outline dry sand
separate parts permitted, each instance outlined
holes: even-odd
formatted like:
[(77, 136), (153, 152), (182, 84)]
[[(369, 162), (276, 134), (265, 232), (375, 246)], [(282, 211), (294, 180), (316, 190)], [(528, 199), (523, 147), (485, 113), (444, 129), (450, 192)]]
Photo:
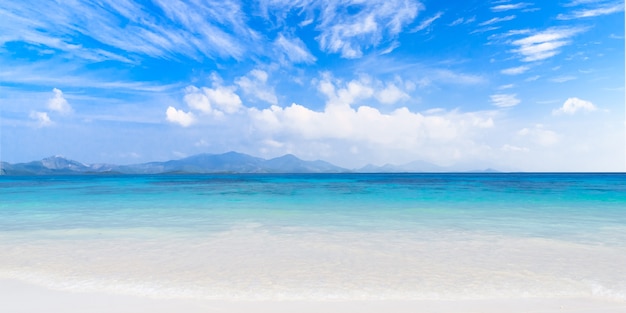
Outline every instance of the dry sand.
[(13, 280), (0, 280), (0, 312), (15, 313), (101, 313), (130, 313), (140, 312), (161, 313), (170, 312), (193, 313), (210, 313), (217, 312), (240, 313), (248, 312), (305, 313), (313, 312), (336, 313), (363, 313), (386, 312), (402, 313), (407, 312), (450, 313), (454, 312), (473, 313), (499, 313), (503, 312), (520, 313), (580, 312), (601, 313), (626, 313), (626, 303), (592, 299), (572, 298), (556, 299), (508, 299), (486, 300), (432, 301), (237, 301), (202, 300), (190, 299), (157, 299), (123, 295), (87, 292), (83, 293), (54, 290)]

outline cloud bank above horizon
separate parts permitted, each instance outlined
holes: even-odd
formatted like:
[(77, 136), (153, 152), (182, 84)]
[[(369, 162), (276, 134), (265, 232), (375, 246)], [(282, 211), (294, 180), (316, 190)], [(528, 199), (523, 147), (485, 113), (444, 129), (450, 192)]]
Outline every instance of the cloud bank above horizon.
[(552, 3), (501, 1), (446, 4), (433, 1), (400, 0), (342, 1), (332, 0), (310, 1), (110, 1), (94, 2), (85, 0), (69, 5), (54, 3), (9, 3), (0, 8), (0, 50), (1, 111), (0, 156), (5, 161), (24, 161), (59, 154), (89, 162), (133, 163), (168, 159), (205, 152), (218, 153), (234, 150), (267, 158), (292, 153), (304, 159), (323, 159), (350, 169), (368, 164), (407, 163), (418, 159), (442, 165), (534, 171), (625, 171), (624, 92), (624, 6), (622, 2), (599, 0)]

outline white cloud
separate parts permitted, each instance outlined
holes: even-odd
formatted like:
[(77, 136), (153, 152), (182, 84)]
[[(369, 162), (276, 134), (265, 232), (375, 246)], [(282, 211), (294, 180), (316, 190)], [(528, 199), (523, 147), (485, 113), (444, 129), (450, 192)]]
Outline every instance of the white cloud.
[(397, 41), (393, 41), (389, 46), (379, 53), (381, 55), (389, 54), (390, 53), (400, 46), (400, 43)]
[[(313, 109), (304, 105), (294, 103), (288, 106), (272, 105), (268, 108), (245, 106), (235, 115), (225, 115), (206, 124), (207, 127), (220, 127), (232, 124), (243, 125), (247, 127), (231, 129), (246, 146), (240, 151), (248, 153), (276, 154), (294, 153), (302, 157), (320, 158), (346, 165), (380, 161), (393, 162), (406, 162), (418, 159), (433, 160), (450, 164), (468, 156), (478, 158), (487, 148), (480, 140), (494, 125), (498, 111), (469, 112), (465, 113), (457, 110), (437, 109), (422, 113), (412, 111), (405, 106), (384, 112), (368, 103), (396, 103), (408, 98), (408, 91), (416, 88), (413, 82), (407, 82), (398, 77), (388, 81), (380, 81), (364, 75), (351, 80), (335, 79), (327, 72), (313, 82), (325, 100), (323, 109)], [(187, 94), (199, 94), (197, 98), (185, 97), (189, 109), (169, 107), (166, 113), (168, 121), (186, 127), (202, 122), (200, 114), (207, 112), (210, 104), (211, 114), (218, 110), (201, 87), (187, 87)], [(203, 146), (208, 142), (195, 140), (189, 143)], [(345, 153), (352, 155), (354, 159), (344, 159)], [(215, 148), (219, 145), (211, 143)]]
[(467, 24), (475, 22), (476, 18), (474, 15), (473, 17), (467, 18), (461, 17), (453, 21), (453, 22), (447, 25), (451, 26), (454, 26), (462, 24)]
[(248, 95), (254, 98), (261, 100), (270, 104), (274, 105), (278, 104), (278, 100), (273, 88), (267, 85), (268, 76), (267, 72), (260, 70), (256, 69), (249, 72), (246, 76), (240, 77), (235, 80), (235, 84), (240, 87), (243, 92)]
[(48, 108), (53, 111), (63, 114), (68, 114), (72, 112), (72, 108), (71, 107), (65, 98), (64, 99), (63, 93), (60, 89), (54, 88), (53, 90), (54, 96), (48, 100)]
[(496, 26), (492, 26), (490, 27), (485, 27), (473, 30), (470, 34), (474, 34), (488, 32), (495, 30), (497, 30), (501, 28), (502, 27)]
[(429, 116), (411, 112), (406, 108), (400, 108), (388, 114), (384, 114), (374, 108), (367, 106), (361, 106), (355, 109), (345, 106), (330, 106), (320, 113), (297, 104), (293, 104), (285, 108), (274, 106), (265, 110), (250, 109), (253, 121), (258, 129), (276, 134), (285, 132), (300, 136), (304, 139), (349, 139), (375, 143), (396, 145), (400, 146), (404, 143), (417, 144), (420, 139), (427, 140), (436, 139), (446, 141), (452, 140), (461, 135), (461, 128), (487, 128), (493, 125), (492, 119), (476, 115), (452, 113), (442, 116), (433, 115)]
[(559, 14), (556, 19), (563, 20), (569, 20), (574, 19), (594, 17), (622, 12), (624, 9), (624, 3), (622, 2), (607, 4), (598, 7), (578, 10), (572, 12), (568, 14)]
[(215, 105), (217, 109), (223, 112), (228, 113), (234, 113), (238, 111), (242, 108), (242, 102), (239, 96), (235, 92), (235, 87), (233, 86), (226, 87), (224, 86), (218, 85), (213, 88), (203, 88), (203, 90), (210, 102), (210, 103)]
[[(275, 106), (262, 110), (254, 108), (249, 110), (252, 126), (262, 138), (281, 138), (278, 142), (285, 145), (302, 147), (314, 143), (322, 142), (337, 149), (349, 147), (350, 151), (365, 149), (373, 149), (379, 151), (400, 151), (407, 158), (427, 150), (423, 147), (433, 147), (428, 153), (436, 151), (440, 161), (449, 161), (461, 155), (470, 154), (470, 149), (459, 152), (456, 148), (471, 145), (471, 138), (484, 129), (494, 127), (491, 112), (476, 113), (440, 112), (439, 114), (427, 115), (412, 112), (403, 107), (386, 114), (370, 106), (361, 106), (354, 108), (347, 106), (328, 105), (323, 111), (314, 111), (298, 104), (283, 108)], [(447, 151), (443, 154), (442, 149)]]
[(518, 48), (512, 51), (521, 55), (523, 61), (528, 62), (538, 61), (552, 57), (560, 53), (560, 48), (571, 43), (570, 38), (583, 31), (583, 29), (577, 28), (551, 28), (543, 31), (534, 33), (531, 35), (524, 38), (512, 41), (512, 44)]
[(530, 68), (527, 66), (520, 66), (518, 67), (508, 68), (501, 71), (502, 74), (509, 75), (518, 75), (523, 73), (527, 71)]
[(591, 102), (574, 97), (572, 98), (568, 98), (564, 103), (562, 107), (553, 111), (553, 115), (567, 114), (572, 115), (580, 111), (592, 112), (597, 110), (597, 107)]
[[(0, 27), (4, 30), (0, 38), (0, 42), (19, 41), (57, 50), (66, 58), (94, 62), (109, 60), (132, 62), (136, 55), (172, 59), (184, 56), (192, 59), (223, 57), (241, 58), (249, 45), (253, 47), (260, 37), (247, 26), (240, 3), (231, 0), (202, 2), (170, 1), (158, 0), (153, 3), (160, 10), (147, 10), (142, 4), (131, 1), (107, 1), (94, 4), (88, 1), (74, 1), (70, 3), (41, 3), (36, 6), (20, 1), (3, 6), (4, 12)], [(77, 34), (90, 37), (90, 41), (103, 43), (96, 45), (86, 44), (76, 45), (72, 39)]]
[(375, 94), (376, 99), (380, 102), (384, 104), (393, 104), (400, 101), (410, 99), (410, 96), (399, 88), (394, 84), (390, 83), (383, 89), (379, 91)]
[[(282, 153), (291, 152), (304, 157), (309, 156), (321, 158), (327, 153), (340, 157), (340, 149), (357, 150), (359, 159), (372, 151), (393, 151), (404, 161), (408, 161), (421, 155), (436, 160), (440, 154), (446, 156), (440, 159), (447, 162), (475, 153), (475, 149), (479, 149), (472, 139), (494, 126), (495, 111), (461, 113), (456, 110), (432, 110), (427, 113), (413, 112), (405, 107), (398, 108), (390, 112), (382, 112), (378, 109), (369, 105), (359, 104), (368, 100), (384, 103), (392, 103), (408, 98), (406, 92), (412, 84), (405, 82), (398, 78), (392, 81), (384, 82), (364, 76), (348, 81), (333, 78), (330, 74), (323, 74), (315, 83), (319, 91), (326, 98), (324, 109), (316, 110), (295, 103), (285, 107), (273, 105), (266, 109), (247, 107), (236, 116), (225, 115), (223, 119), (217, 120), (215, 125), (227, 125), (236, 120), (239, 124), (249, 125), (241, 136), (252, 142), (249, 147), (255, 151)], [(171, 107), (167, 111), (168, 121), (185, 126), (191, 125), (196, 121), (195, 110), (190, 104), (191, 113)], [(204, 88), (188, 88), (190, 92), (201, 93)], [(198, 145), (204, 145), (205, 141), (199, 141)]]
[(516, 94), (495, 94), (490, 96), (492, 104), (498, 107), (504, 108), (506, 107), (510, 107), (518, 105), (518, 104), (522, 101), (518, 99)]
[(29, 115), (29, 117), (37, 122), (37, 127), (46, 127), (51, 126), (54, 124), (53, 123), (48, 115), (48, 113), (46, 112), (31, 111)]
[(427, 19), (422, 21), (418, 26), (411, 30), (411, 32), (417, 32), (427, 28), (435, 21), (440, 18), (443, 14), (443, 12), (437, 12), (435, 15)]
[(322, 50), (333, 53), (338, 53), (345, 58), (357, 58), (363, 56), (363, 50), (378, 46), (383, 43), (393, 42), (404, 28), (413, 22), (419, 10), (423, 9), (422, 3), (415, 0), (382, 0), (360, 1), (337, 1), (333, 0), (307, 1), (265, 0), (260, 5), (266, 16), (271, 16), (283, 23), (287, 16), (298, 15), (305, 17), (303, 21), (307, 25), (312, 24), (320, 34), (316, 37)]
[[(382, 113), (375, 108), (368, 106), (351, 107), (356, 100), (377, 96), (395, 89), (388, 86), (394, 86), (390, 84), (384, 89), (378, 92), (370, 86), (373, 82), (367, 78), (351, 81), (346, 84), (332, 80), (331, 76), (327, 75), (319, 81), (318, 89), (328, 98), (324, 111), (314, 111), (298, 104), (294, 104), (285, 108), (275, 106), (262, 110), (254, 108), (249, 109), (253, 121), (258, 129), (271, 134), (278, 134), (289, 133), (295, 136), (310, 140), (325, 139), (346, 139), (400, 147), (404, 144), (419, 144), (420, 140), (451, 140), (463, 134), (462, 129), (474, 128), (479, 129), (493, 127), (493, 121), (490, 113), (464, 113), (439, 111), (432, 115), (425, 116), (419, 113), (410, 112), (407, 108), (399, 108), (388, 114)], [(390, 91), (395, 94), (399, 91)]]
[(188, 86), (185, 90), (186, 93), (184, 97), (184, 100), (188, 107), (194, 110), (204, 113), (208, 114), (212, 112), (211, 104), (207, 95), (203, 91), (198, 88), (194, 86)]
[(524, 128), (518, 131), (517, 134), (522, 137), (526, 137), (535, 143), (544, 146), (551, 146), (559, 142), (560, 137), (555, 131), (545, 129), (543, 125), (538, 124), (531, 128)]
[(463, 23), (466, 20), (462, 17), (460, 18), (458, 18), (449, 24), (447, 25), (451, 26), (455, 26)]
[(499, 12), (511, 10), (521, 9), (531, 5), (531, 3), (527, 3), (521, 2), (520, 3), (512, 4), (502, 4), (491, 7), (492, 12)]
[(380, 103), (388, 105), (411, 99), (407, 91), (411, 91), (416, 88), (415, 83), (409, 81), (405, 82), (398, 77), (392, 82), (384, 82), (372, 79), (368, 76), (362, 76), (358, 79), (353, 80), (345, 83), (340, 80), (335, 79), (329, 74), (323, 74), (321, 79), (318, 83), (318, 91), (327, 97), (327, 105), (332, 106), (351, 106), (359, 101), (374, 98)]
[(178, 110), (175, 108), (171, 106), (169, 106), (166, 112), (166, 119), (170, 122), (179, 124), (184, 127), (187, 127), (191, 125), (195, 122), (195, 117), (192, 112), (185, 112), (182, 110)]
[(496, 17), (486, 21), (479, 24), (477, 25), (481, 26), (485, 26), (490, 25), (501, 22), (508, 21), (515, 19), (517, 17), (514, 15), (508, 15), (510, 16), (500, 17)]
[(221, 116), (225, 113), (231, 114), (239, 111), (243, 107), (242, 102), (238, 95), (233, 91), (237, 88), (233, 86), (226, 87), (221, 85), (220, 84), (221, 79), (213, 74), (213, 88), (208, 88), (206, 87), (200, 88), (193, 86), (188, 86), (185, 91), (184, 101), (191, 110), (205, 114), (211, 114), (215, 116)]
[(295, 63), (314, 63), (316, 59), (307, 48), (303, 41), (297, 37), (289, 39), (282, 34), (281, 33), (275, 41), (274, 44), (282, 54), (284, 54), (290, 62)]
[[(346, 84), (345, 88), (337, 88), (333, 82), (332, 77), (328, 74), (324, 74), (322, 79), (318, 85), (318, 90), (328, 98), (328, 105), (334, 105), (341, 106), (354, 104), (357, 100), (370, 98), (374, 95), (375, 91), (371, 86), (371, 80), (369, 77), (365, 76), (357, 80), (353, 80)], [(336, 81), (337, 85), (339, 85), (339, 81)]]

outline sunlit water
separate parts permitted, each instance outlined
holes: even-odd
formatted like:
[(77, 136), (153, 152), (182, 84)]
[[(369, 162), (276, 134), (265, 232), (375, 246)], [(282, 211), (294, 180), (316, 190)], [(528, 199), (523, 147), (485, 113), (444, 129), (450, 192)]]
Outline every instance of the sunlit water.
[(244, 299), (481, 299), (534, 297), (590, 297), (626, 302), (626, 174), (359, 174), (249, 175), (0, 177), (0, 278), (19, 279), (49, 287), (79, 291), (106, 291), (153, 296), (239, 300)]

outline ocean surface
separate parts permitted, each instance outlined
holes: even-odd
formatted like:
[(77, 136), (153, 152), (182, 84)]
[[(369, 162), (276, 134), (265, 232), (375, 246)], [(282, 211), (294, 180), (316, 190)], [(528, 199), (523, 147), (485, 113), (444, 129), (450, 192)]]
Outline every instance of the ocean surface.
[(363, 299), (424, 300), (589, 297), (626, 303), (626, 174), (231, 174), (209, 175), (0, 177), (0, 278), (16, 279), (56, 289), (76, 291), (102, 291), (165, 298), (193, 298), (235, 300), (358, 300)]

